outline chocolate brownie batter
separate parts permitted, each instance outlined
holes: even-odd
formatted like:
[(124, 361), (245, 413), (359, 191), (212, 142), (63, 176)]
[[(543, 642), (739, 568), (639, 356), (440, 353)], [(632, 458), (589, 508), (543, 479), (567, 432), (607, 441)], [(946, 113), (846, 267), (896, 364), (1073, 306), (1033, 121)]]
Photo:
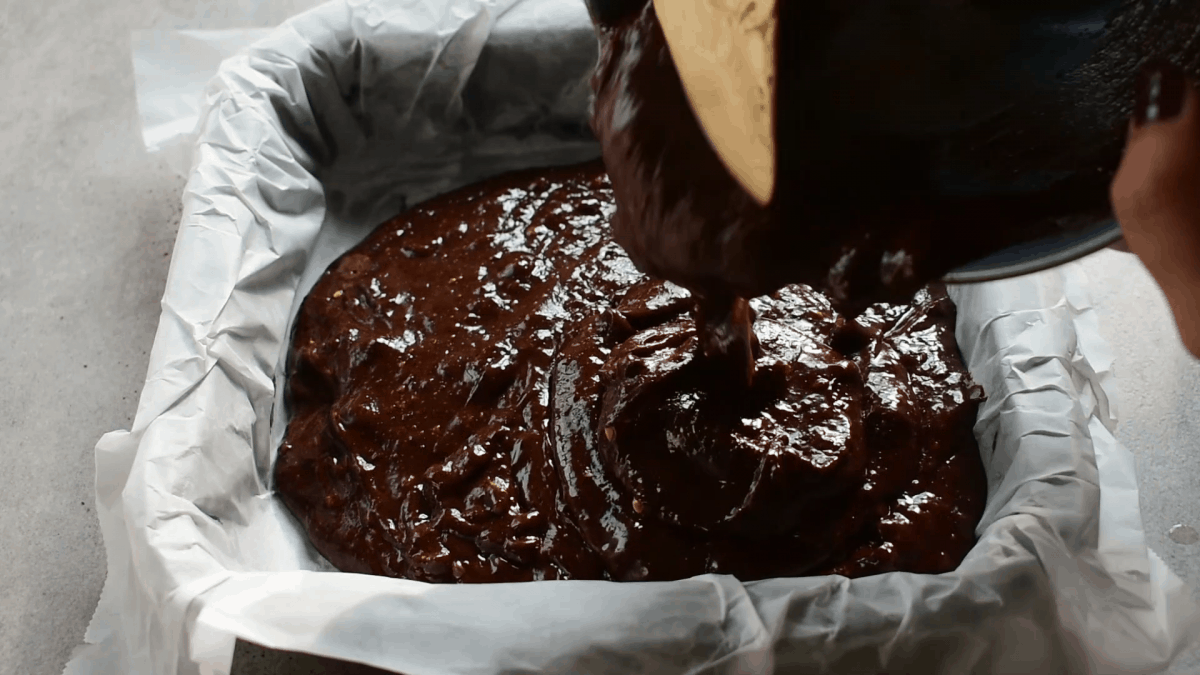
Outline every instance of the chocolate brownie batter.
[[(639, 273), (609, 232), (615, 201), (603, 166), (591, 165), (505, 175), (426, 202), (384, 225), (331, 266), (300, 307), (288, 363), (287, 403), (292, 417), (274, 469), (277, 491), (322, 554), (341, 570), (441, 582), (496, 582), (553, 579), (667, 580), (707, 573), (730, 573), (744, 580), (829, 573), (859, 576), (894, 570), (936, 574), (955, 568), (972, 545), (987, 492), (972, 428), (982, 393), (966, 373), (953, 341), (955, 309), (941, 289), (929, 288), (908, 305), (873, 305), (853, 321), (836, 314), (825, 296), (804, 286), (786, 286), (770, 297), (730, 303), (731, 325), (755, 325), (756, 337), (711, 331), (701, 339), (688, 291)], [(744, 346), (756, 373), (749, 379), (701, 343), (713, 339)]]

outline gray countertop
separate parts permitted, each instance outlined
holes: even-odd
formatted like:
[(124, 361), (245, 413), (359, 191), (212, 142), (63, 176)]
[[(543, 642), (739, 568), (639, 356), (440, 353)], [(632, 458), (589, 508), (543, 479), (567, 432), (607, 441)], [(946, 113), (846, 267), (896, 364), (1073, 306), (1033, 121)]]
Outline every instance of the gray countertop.
[[(82, 638), (105, 578), (105, 557), (94, 509), (93, 447), (103, 433), (130, 425), (144, 377), (178, 221), (182, 180), (143, 148), (136, 110), (129, 32), (201, 17), (245, 25), (266, 25), (274, 18), (244, 13), (238, 0), (112, 0), (102, 3), (79, 0), (0, 0), (0, 261), (0, 369), (9, 385), (0, 389), (0, 429), (5, 430), (7, 466), (0, 474), (0, 559), (8, 563), (0, 581), (0, 673), (57, 675)], [(1163, 299), (1142, 266), (1133, 256), (1105, 251), (1084, 261), (1105, 333), (1117, 355), (1120, 427), (1117, 436), (1136, 454), (1147, 541), (1185, 581), (1200, 583), (1200, 545), (1175, 525), (1200, 529), (1200, 365), (1183, 351)], [(236, 669), (245, 673), (324, 670), (310, 663), (282, 662), (243, 646)], [(1174, 666), (1172, 673), (1200, 673), (1200, 653), (1192, 652)]]

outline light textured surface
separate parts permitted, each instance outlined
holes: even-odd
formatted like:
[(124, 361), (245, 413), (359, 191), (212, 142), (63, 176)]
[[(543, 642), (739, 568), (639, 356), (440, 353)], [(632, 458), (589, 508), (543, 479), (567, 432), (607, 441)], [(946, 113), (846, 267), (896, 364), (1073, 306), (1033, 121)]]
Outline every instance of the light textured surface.
[[(111, 0), (103, 3), (80, 0), (0, 0), (0, 255), (0, 368), (9, 386), (0, 388), (0, 427), (5, 433), (5, 468), (0, 473), (0, 559), (7, 563), (0, 579), (0, 674), (57, 674), (82, 637), (104, 580), (104, 554), (93, 510), (93, 447), (100, 434), (130, 424), (144, 375), (178, 219), (182, 181), (143, 149), (137, 123), (129, 31), (202, 21), (205, 28), (270, 24), (279, 17), (256, 14), (244, 0)], [(1105, 251), (1086, 261), (1106, 333), (1118, 355), (1122, 424), (1118, 435), (1137, 455), (1148, 543), (1187, 581), (1200, 584), (1200, 544), (1175, 543), (1167, 534), (1176, 523), (1200, 528), (1200, 366), (1182, 351), (1162, 298), (1139, 263), (1130, 256)], [(235, 673), (334, 672), (308, 659), (277, 659), (245, 645), (239, 649)], [(1171, 671), (1200, 675), (1200, 655), (1193, 653)]]
[(105, 580), (104, 556), (93, 504), (93, 446), (102, 432), (130, 424), (147, 363), (176, 223), (181, 182), (141, 150), (133, 93), (128, 30), (156, 9), (151, 3), (121, 2), (97, 13), (102, 4), (11, 0), (0, 7), (0, 253), (0, 370), (7, 385), (0, 389), (0, 428), (5, 429), (4, 469), (0, 471), (0, 557), (6, 568), (0, 579), (0, 673), (58, 673), (81, 638)]
[[(1177, 543), (1168, 534), (1177, 525), (1200, 529), (1200, 364), (1183, 349), (1164, 298), (1136, 256), (1104, 250), (1083, 261), (1091, 283), (1091, 291), (1100, 316), (1102, 330), (1116, 353), (1116, 377), (1118, 384), (1118, 437), (1136, 456), (1141, 508), (1147, 543), (1179, 575), (1193, 587), (1200, 586), (1200, 543)], [(1182, 656), (1169, 672), (1180, 675), (1200, 675), (1200, 647)]]

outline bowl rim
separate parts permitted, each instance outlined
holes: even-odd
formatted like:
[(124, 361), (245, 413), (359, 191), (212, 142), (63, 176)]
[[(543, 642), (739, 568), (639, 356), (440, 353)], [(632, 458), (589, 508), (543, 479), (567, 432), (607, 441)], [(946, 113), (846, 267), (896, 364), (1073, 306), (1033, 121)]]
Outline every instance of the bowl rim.
[(1078, 259), (1096, 252), (1118, 241), (1123, 236), (1119, 224), (1111, 219), (1071, 238), (1051, 237), (1008, 248), (947, 273), (942, 280), (948, 284), (960, 284), (977, 283), (1000, 280), (1040, 272)]

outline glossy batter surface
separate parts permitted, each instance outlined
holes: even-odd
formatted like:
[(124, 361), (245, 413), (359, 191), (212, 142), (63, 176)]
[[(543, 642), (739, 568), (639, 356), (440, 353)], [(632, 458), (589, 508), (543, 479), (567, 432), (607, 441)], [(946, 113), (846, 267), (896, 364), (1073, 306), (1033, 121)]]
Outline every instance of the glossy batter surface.
[(490, 582), (553, 579), (670, 580), (714, 571), (750, 579), (828, 573), (858, 576), (893, 570), (934, 573), (952, 570), (973, 544), (987, 489), (972, 429), (982, 392), (967, 376), (953, 340), (954, 307), (941, 290), (922, 291), (911, 306), (875, 305), (849, 323), (834, 313), (825, 295), (792, 285), (737, 310), (756, 315), (750, 346), (756, 374), (749, 385), (723, 360), (704, 357), (688, 292), (640, 274), (608, 233), (614, 204), (608, 180), (600, 164), (506, 175), (430, 201), (383, 225), (329, 268), (301, 306), (290, 352), (287, 398), (292, 417), (275, 466), (276, 489), (321, 553), (340, 569), (438, 582)]

